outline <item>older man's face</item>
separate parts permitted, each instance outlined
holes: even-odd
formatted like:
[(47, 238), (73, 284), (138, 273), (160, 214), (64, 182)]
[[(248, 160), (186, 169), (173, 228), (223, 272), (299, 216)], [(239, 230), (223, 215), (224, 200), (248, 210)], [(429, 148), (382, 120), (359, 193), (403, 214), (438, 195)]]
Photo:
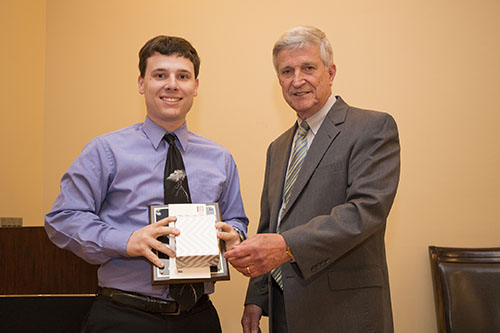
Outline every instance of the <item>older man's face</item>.
[(319, 46), (308, 46), (301, 49), (286, 49), (279, 52), (277, 56), (278, 74), (279, 82), (282, 88), (283, 95), (288, 104), (295, 110), (301, 119), (306, 119), (321, 109), (328, 99), (331, 94), (331, 88), (336, 72), (336, 68), (334, 64), (328, 68), (324, 65), (320, 57), (320, 51)]

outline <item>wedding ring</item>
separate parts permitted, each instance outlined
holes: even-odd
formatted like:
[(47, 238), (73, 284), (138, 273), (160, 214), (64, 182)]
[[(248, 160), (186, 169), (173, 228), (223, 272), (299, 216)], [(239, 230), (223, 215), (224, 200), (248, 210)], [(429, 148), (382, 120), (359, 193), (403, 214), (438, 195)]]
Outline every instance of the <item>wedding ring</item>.
[(246, 266), (246, 271), (247, 269), (248, 274), (251, 274), (251, 270), (250, 270), (249, 266)]

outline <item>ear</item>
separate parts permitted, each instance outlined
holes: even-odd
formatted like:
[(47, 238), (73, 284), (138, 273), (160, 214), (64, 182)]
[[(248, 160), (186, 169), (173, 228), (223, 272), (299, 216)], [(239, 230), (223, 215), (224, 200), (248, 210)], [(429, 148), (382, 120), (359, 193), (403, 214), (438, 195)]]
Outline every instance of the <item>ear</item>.
[(199, 79), (200, 78), (196, 78), (195, 81), (195, 85), (194, 96), (196, 97), (198, 95)]
[(331, 86), (332, 84), (336, 74), (336, 65), (334, 64), (332, 64), (328, 70), (329, 76), (329, 80)]
[(144, 94), (144, 78), (139, 75), (138, 80), (138, 84), (139, 92), (141, 95)]

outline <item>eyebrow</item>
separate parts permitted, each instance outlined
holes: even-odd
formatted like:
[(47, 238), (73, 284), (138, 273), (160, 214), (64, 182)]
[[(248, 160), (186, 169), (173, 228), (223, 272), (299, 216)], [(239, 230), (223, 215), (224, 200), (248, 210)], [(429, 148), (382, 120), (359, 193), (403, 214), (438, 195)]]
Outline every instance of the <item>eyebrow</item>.
[[(151, 73), (158, 72), (170, 72), (170, 70), (165, 68), (159, 67), (161, 68), (156, 68), (152, 69)], [(182, 69), (182, 68), (174, 71), (172, 72), (179, 73), (187, 73), (192, 74), (192, 72), (186, 69)]]
[(317, 63), (313, 62), (306, 62), (301, 65), (303, 66), (317, 66)]
[[(317, 66), (317, 63), (315, 62), (303, 62), (305, 63), (301, 63), (299, 67), (308, 66)], [(281, 70), (282, 70), (290, 68), (294, 68), (294, 66), (286, 65), (288, 66), (285, 66), (281, 68), (278, 69)]]

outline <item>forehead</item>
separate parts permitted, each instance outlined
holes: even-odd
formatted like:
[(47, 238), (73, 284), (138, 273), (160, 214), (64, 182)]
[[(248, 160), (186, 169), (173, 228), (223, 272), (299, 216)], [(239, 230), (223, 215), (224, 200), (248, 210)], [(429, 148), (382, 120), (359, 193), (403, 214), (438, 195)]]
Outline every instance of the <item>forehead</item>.
[(310, 45), (302, 48), (285, 49), (279, 52), (276, 59), (279, 68), (291, 66), (291, 67), (298, 66), (308, 63), (322, 63), (320, 55), (320, 50), (319, 46), (314, 45)]
[(147, 59), (146, 68), (146, 72), (151, 72), (156, 70), (173, 71), (186, 71), (194, 74), (194, 66), (190, 59), (174, 54), (170, 55), (164, 55), (159, 53), (155, 53)]

